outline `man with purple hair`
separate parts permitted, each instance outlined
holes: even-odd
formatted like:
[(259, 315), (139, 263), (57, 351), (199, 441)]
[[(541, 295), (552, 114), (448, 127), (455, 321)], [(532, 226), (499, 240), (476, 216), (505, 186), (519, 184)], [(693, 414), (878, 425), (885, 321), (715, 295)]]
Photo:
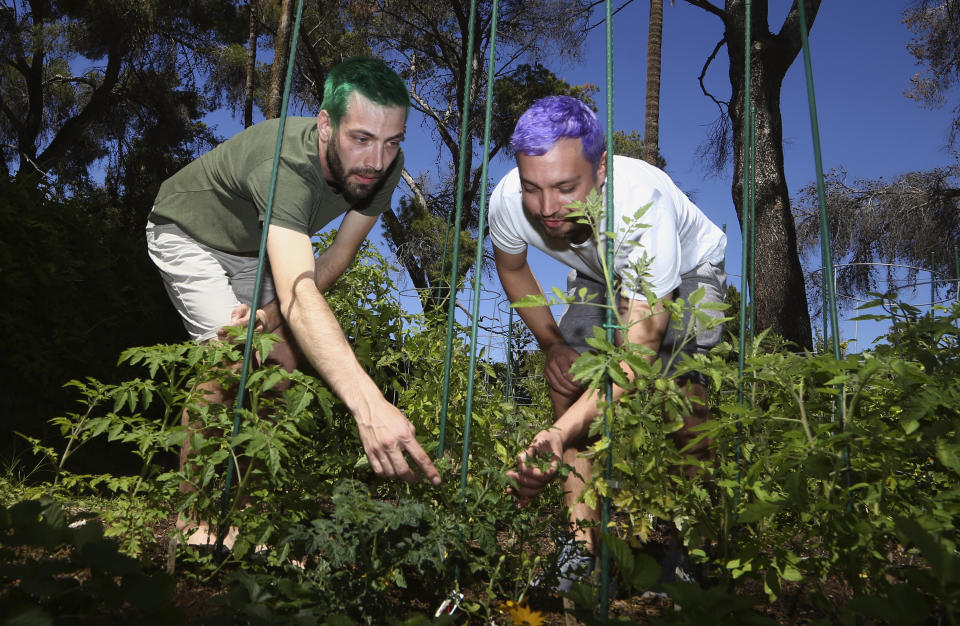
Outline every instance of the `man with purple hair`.
[[(593, 328), (604, 323), (605, 284), (599, 246), (590, 226), (570, 217), (573, 202), (584, 201), (591, 190), (602, 191), (607, 172), (603, 130), (594, 113), (582, 102), (570, 96), (550, 96), (537, 101), (520, 117), (511, 140), (518, 166), (502, 179), (491, 196), (489, 222), (498, 274), (510, 302), (543, 293), (527, 262), (527, 245), (532, 245), (572, 268), (568, 277), (568, 294), (579, 294), (584, 287), (591, 303), (570, 303), (557, 323), (546, 306), (517, 309), (546, 355), (545, 375), (554, 410), (554, 426), (539, 432), (518, 458), (518, 469), (507, 473), (518, 485), (511, 491), (523, 507), (556, 477), (558, 458), (574, 468), (563, 485), (575, 539), (561, 556), (560, 592), (569, 588), (577, 577), (576, 569), (592, 566), (598, 512), (581, 500), (585, 481), (591, 477), (590, 460), (580, 456), (589, 443), (589, 426), (599, 414), (597, 392), (587, 393), (570, 375), (570, 365), (588, 348), (585, 339), (593, 336)], [(648, 346), (654, 353), (647, 358), (668, 363), (674, 351), (706, 352), (720, 341), (721, 327), (699, 328), (694, 341), (684, 341), (690, 315), (679, 325), (670, 324), (670, 315), (664, 312), (660, 300), (683, 298), (702, 286), (707, 291), (703, 301), (722, 302), (725, 292), (724, 262), (726, 237), (662, 170), (637, 159), (614, 156), (615, 279), (619, 307), (628, 329), (617, 340)], [(704, 376), (689, 376), (685, 389), (692, 398), (693, 413), (684, 418), (684, 427), (674, 435), (674, 444), (683, 449), (696, 438), (690, 428), (709, 419)], [(701, 459), (711, 458), (708, 442), (702, 441), (684, 451)], [(649, 208), (640, 220), (650, 228), (631, 227), (630, 218), (648, 204)], [(638, 278), (635, 269), (640, 261), (649, 262), (644, 279)], [(547, 469), (531, 461), (539, 456), (554, 459)], [(643, 281), (657, 299), (651, 304), (645, 294)], [(616, 398), (624, 391), (615, 385)]]

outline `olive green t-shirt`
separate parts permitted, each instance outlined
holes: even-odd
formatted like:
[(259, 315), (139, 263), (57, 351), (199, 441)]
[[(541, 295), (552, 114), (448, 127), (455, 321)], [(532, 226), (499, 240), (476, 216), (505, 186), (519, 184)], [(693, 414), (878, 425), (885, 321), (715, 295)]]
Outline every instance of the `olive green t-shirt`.
[[(214, 148), (182, 169), (162, 183), (150, 217), (155, 224), (175, 223), (187, 234), (207, 246), (237, 255), (255, 255), (259, 248), (276, 144), (279, 120), (273, 119), (253, 125)], [(351, 208), (369, 216), (379, 215), (389, 208), (392, 194), (399, 180), (403, 164), (403, 155), (399, 153), (372, 196), (353, 207), (324, 180), (319, 153), (316, 118), (291, 117), (286, 120), (270, 224), (312, 235)]]

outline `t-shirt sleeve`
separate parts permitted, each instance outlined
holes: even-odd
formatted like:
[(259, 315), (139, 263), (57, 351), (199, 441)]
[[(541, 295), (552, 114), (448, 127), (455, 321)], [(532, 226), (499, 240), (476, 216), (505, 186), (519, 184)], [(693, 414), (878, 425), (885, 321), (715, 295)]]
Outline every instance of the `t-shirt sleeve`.
[[(270, 223), (307, 234), (311, 234), (307, 217), (316, 201), (315, 190), (304, 177), (281, 158), (278, 168)], [(258, 213), (260, 223), (264, 220), (269, 191), (272, 168), (272, 160), (267, 160), (252, 170), (247, 181), (247, 187)]]
[[(680, 285), (681, 248), (675, 210), (666, 204), (671, 201), (658, 191), (654, 191), (650, 199), (651, 205), (645, 214), (636, 221), (650, 227), (642, 228), (636, 225), (624, 229), (625, 236), (620, 240), (614, 264), (616, 274), (621, 280), (621, 292), (624, 297), (632, 299), (645, 299), (642, 283), (646, 282), (654, 294), (659, 298), (669, 294)], [(639, 276), (638, 269), (645, 259), (649, 262), (644, 273)], [(627, 218), (634, 217), (628, 213)]]
[(523, 211), (519, 193), (509, 193), (511, 175), (515, 175), (516, 169), (502, 179), (491, 195), (488, 219), (491, 240), (494, 246), (499, 249), (511, 254), (520, 254), (526, 251), (527, 243), (522, 239), (514, 226), (512, 212)]

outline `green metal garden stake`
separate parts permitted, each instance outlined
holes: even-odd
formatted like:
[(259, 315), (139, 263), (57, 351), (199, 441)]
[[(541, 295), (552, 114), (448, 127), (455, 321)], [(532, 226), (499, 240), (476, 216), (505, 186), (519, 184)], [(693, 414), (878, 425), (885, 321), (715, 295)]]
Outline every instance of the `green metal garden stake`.
[(469, 461), (469, 454), (477, 352), (476, 347), (480, 313), (479, 308), (484, 250), (482, 239), (485, 225), (490, 136), (491, 132), (493, 93), (495, 78), (497, 20), (498, 16), (498, 0), (493, 0), (490, 21), (490, 45), (484, 127), (484, 140), (481, 176), (480, 201), (478, 220), (478, 238), (474, 268), (473, 300), (471, 309), (472, 319), (470, 335), (470, 351), (461, 464), (461, 498), (465, 499)]
[[(606, 202), (605, 227), (607, 233), (612, 233), (615, 227), (614, 212), (614, 154), (613, 59), (613, 16), (611, 0), (606, 0), (605, 6), (606, 60), (606, 173), (605, 198)], [(609, 287), (613, 284), (612, 275), (614, 256), (613, 243), (608, 235), (604, 235), (604, 252), (608, 274), (607, 281), (606, 340), (612, 344), (615, 340), (615, 295)], [(609, 549), (605, 542), (601, 542), (600, 558), (601, 566), (600, 604), (601, 618), (605, 624), (609, 611), (610, 556)], [(603, 434), (605, 438), (610, 438), (610, 423), (609, 414), (612, 409), (613, 393), (612, 379), (607, 374), (606, 381), (607, 407), (604, 412)], [(607, 532), (610, 519), (610, 496), (604, 496), (601, 511), (601, 532)], [(608, 482), (612, 474), (612, 455), (607, 452), (604, 476)]]
[[(259, 306), (266, 253), (266, 244), (274, 200), (279, 162), (282, 147), (285, 124), (303, 8), (303, 0), (299, 0), (292, 37), (279, 119), (279, 125), (272, 167), (270, 184), (265, 209), (252, 302), (251, 323), (248, 324), (239, 385), (235, 406), (232, 438), (238, 435), (244, 401), (245, 391), (250, 368), (254, 330), (255, 313)], [(227, 519), (234, 466), (234, 456), (229, 457), (221, 508), (221, 517), (218, 527), (216, 549), (218, 553), (222, 551)]]
[(934, 310), (936, 298), (935, 256), (935, 252), (931, 252), (930, 257), (931, 264), (930, 268), (930, 283), (931, 287), (930, 314), (932, 320), (935, 316)]
[(442, 392), (437, 457), (442, 457), (445, 452), (445, 438), (449, 399), (453, 336), (456, 308), (456, 293), (460, 240), (460, 230), (461, 226), (467, 150), (471, 149), (468, 131), (469, 115), (471, 99), (472, 71), (474, 48), (474, 36), (477, 9), (475, 0), (471, 0), (470, 16), (468, 26), (469, 37), (465, 65), (464, 91), (461, 115), (460, 145), (461, 149), (458, 162), (454, 225), (454, 234), (450, 273), (444, 368), (444, 376)]

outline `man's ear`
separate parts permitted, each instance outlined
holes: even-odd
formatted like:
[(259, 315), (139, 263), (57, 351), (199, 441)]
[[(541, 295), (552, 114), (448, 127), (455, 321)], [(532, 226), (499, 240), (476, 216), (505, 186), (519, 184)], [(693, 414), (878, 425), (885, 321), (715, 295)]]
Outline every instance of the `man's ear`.
[(602, 154), (600, 158), (600, 162), (597, 169), (597, 178), (598, 182), (602, 182), (606, 179), (607, 158), (607, 154), (606, 149)]
[(317, 116), (317, 126), (319, 135), (319, 139), (325, 143), (329, 142), (331, 140), (333, 132), (333, 124), (328, 112), (325, 110), (321, 110)]

